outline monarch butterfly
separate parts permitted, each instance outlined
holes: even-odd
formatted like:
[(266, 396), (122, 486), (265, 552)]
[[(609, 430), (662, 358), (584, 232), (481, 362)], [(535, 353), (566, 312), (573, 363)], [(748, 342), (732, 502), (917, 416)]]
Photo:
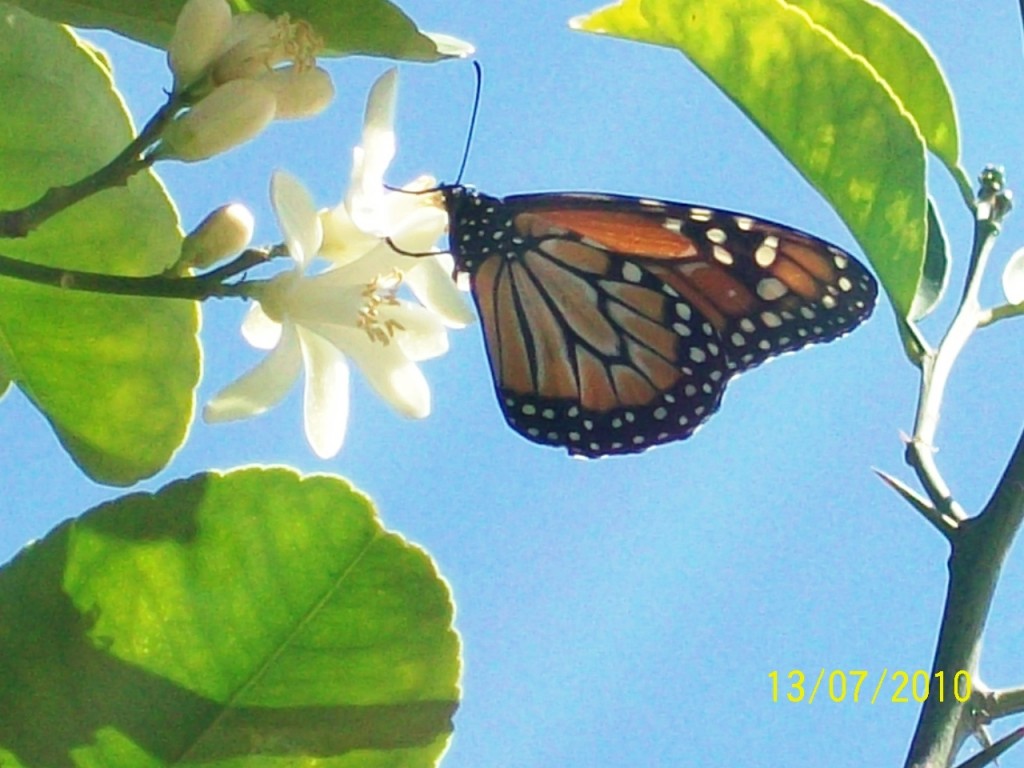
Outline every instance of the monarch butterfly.
[(448, 214), (450, 247), (458, 272), (467, 273), (482, 322), (489, 363), (501, 409), (510, 426), (532, 442), (566, 448), (570, 454), (591, 457), (639, 452), (656, 445), (688, 437), (717, 410), (728, 380), (774, 356), (847, 334), (870, 315), (878, 292), (875, 280), (857, 260), (841, 249), (808, 234), (742, 214), (696, 206), (632, 197), (582, 193), (527, 194), (498, 199), (458, 185), (442, 188)]

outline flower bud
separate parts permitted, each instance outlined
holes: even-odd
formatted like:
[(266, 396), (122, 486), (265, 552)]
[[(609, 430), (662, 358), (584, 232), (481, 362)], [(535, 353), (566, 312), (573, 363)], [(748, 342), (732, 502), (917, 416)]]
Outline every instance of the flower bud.
[(309, 117), (318, 114), (328, 106), (334, 95), (334, 89), (329, 73), (322, 68), (302, 69), (294, 65), (289, 65), (268, 72), (255, 79), (275, 94), (277, 104), (275, 118), (282, 119), (291, 119)]
[(231, 9), (226, 0), (187, 0), (178, 16), (172, 38), (168, 47), (168, 65), (174, 76), (174, 92), (180, 92), (201, 77), (220, 52), (231, 29), (232, 21)]
[(184, 239), (178, 264), (182, 268), (206, 269), (229, 256), (239, 253), (250, 243), (254, 228), (254, 216), (243, 204), (235, 203), (216, 208)]
[(1020, 248), (1011, 255), (1002, 275), (1002, 285), (1005, 297), (1010, 304), (1019, 304), (1024, 303), (1024, 248)]
[(263, 130), (273, 119), (276, 109), (276, 99), (268, 89), (253, 80), (237, 80), (222, 85), (167, 127), (162, 138), (161, 155), (191, 162), (206, 159), (247, 141)]

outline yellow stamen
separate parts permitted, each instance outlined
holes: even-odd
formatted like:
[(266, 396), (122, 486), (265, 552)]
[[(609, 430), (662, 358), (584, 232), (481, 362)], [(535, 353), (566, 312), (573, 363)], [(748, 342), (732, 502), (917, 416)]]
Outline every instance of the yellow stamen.
[(359, 309), (357, 325), (365, 330), (371, 342), (379, 342), (387, 347), (397, 330), (406, 330), (401, 323), (393, 319), (382, 320), (378, 310), (382, 306), (396, 306), (400, 304), (396, 294), (404, 278), (402, 272), (396, 268), (386, 275), (379, 275), (365, 287), (361, 293), (367, 303)]

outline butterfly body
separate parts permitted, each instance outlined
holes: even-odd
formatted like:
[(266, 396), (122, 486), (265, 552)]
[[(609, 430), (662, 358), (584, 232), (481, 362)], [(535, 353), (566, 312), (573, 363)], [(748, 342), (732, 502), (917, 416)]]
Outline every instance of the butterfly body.
[(686, 438), (717, 410), (729, 378), (779, 354), (836, 338), (852, 330), (870, 314), (878, 291), (874, 279), (850, 254), (811, 235), (741, 214), (640, 198), (584, 193), (535, 194), (496, 198), (457, 185), (444, 189), (451, 249), (458, 271), (468, 273), (484, 331), (488, 356), (499, 402), (508, 424), (528, 439), (587, 457), (640, 452), (654, 445)]

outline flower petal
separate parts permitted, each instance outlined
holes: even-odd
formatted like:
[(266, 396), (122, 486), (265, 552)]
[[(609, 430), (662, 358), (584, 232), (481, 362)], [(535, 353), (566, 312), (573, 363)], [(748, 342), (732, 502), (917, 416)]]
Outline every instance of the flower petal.
[(224, 0), (188, 0), (182, 7), (177, 18), (173, 35), (167, 49), (169, 66), (175, 78), (174, 91), (178, 92), (198, 79), (212, 62), (227, 38), (232, 26), (231, 6)]
[(307, 329), (300, 328), (299, 332), (305, 369), (304, 426), (306, 437), (315, 454), (322, 459), (330, 459), (338, 453), (343, 443), (347, 427), (349, 408), (349, 368), (344, 355), (327, 340)]
[(311, 262), (318, 252), (323, 239), (322, 226), (310, 193), (297, 178), (284, 171), (274, 171), (271, 182), (271, 200), (290, 255), (301, 267)]
[[(401, 251), (414, 254), (422, 254), (431, 252), (447, 229), (448, 221), (447, 213), (429, 202), (434, 196), (421, 196), (412, 200), (413, 205), (401, 200), (387, 206), (387, 216), (382, 218), (387, 229), (387, 234), (395, 245)], [(411, 197), (404, 193), (398, 192), (390, 196)]]
[[(406, 363), (388, 372), (388, 385), (394, 392), (393, 396), (387, 398), (394, 408), (407, 417), (420, 419), (428, 417), (431, 410), (431, 395), (428, 382), (419, 367), (412, 362)], [(378, 392), (382, 389), (379, 385)]]
[(261, 304), (257, 302), (251, 305), (241, 326), (242, 335), (250, 345), (259, 349), (270, 350), (277, 346), (280, 341), (282, 332), (282, 324), (270, 318), (264, 310)]
[(423, 418), (430, 414), (430, 394), (428, 382), (416, 364), (408, 359), (400, 345), (394, 342), (386, 344), (371, 341), (364, 330), (338, 326), (318, 327), (317, 332), (351, 357), (376, 392), (401, 414), (414, 418)]
[(435, 176), (424, 174), (405, 184), (399, 189), (388, 190), (385, 196), (385, 203), (389, 208), (390, 214), (396, 217), (401, 217), (411, 212), (414, 208), (425, 207), (431, 207), (437, 209), (447, 217), (447, 209)]
[(464, 297), (439, 259), (435, 258), (421, 258), (420, 263), (405, 273), (405, 281), (415, 296), (425, 307), (441, 316), (446, 324), (451, 327), (460, 328), (471, 324), (475, 319), (472, 311)]
[(381, 238), (365, 232), (356, 226), (349, 215), (344, 202), (333, 208), (321, 211), (320, 216), (323, 232), (323, 242), (319, 254), (337, 266), (342, 266), (360, 257), (379, 244)]
[(343, 269), (337, 275), (335, 269), (311, 278), (305, 278), (298, 283), (290, 296), (289, 318), (306, 327), (314, 327), (320, 324), (343, 324), (355, 327), (359, 319), (360, 312), (366, 305), (365, 284), (350, 285)]
[(203, 420), (212, 423), (247, 418), (264, 412), (281, 400), (292, 386), (301, 369), (302, 356), (295, 327), (289, 324), (284, 327), (281, 342), (258, 365), (217, 393), (203, 408)]
[(387, 234), (381, 225), (381, 201), (384, 195), (383, 179), (388, 166), (395, 155), (396, 140), (393, 127), (397, 86), (397, 70), (393, 67), (379, 77), (372, 87), (367, 101), (361, 145), (353, 151), (353, 167), (349, 191), (346, 200), (346, 206), (353, 221), (362, 231), (380, 235)]
[[(334, 263), (335, 267), (342, 269), (349, 275), (351, 282), (371, 283), (377, 276), (390, 273), (394, 268), (404, 272), (412, 269), (422, 262), (430, 259), (435, 251), (434, 246), (446, 226), (446, 218), (438, 219), (437, 212), (420, 206), (396, 224), (389, 224), (392, 241), (402, 252), (395, 250), (386, 239), (375, 237), (361, 241), (361, 252), (357, 253), (355, 248), (333, 250), (321, 249), (320, 254)], [(339, 226), (344, 226), (342, 220), (331, 212), (331, 217)]]
[(218, 87), (189, 110), (173, 120), (164, 131), (157, 155), (186, 162), (196, 162), (224, 152), (255, 137), (273, 120), (276, 108), (276, 98), (267, 88), (253, 80), (238, 80)]
[(305, 69), (293, 64), (267, 71), (256, 78), (275, 95), (276, 101), (275, 118), (280, 119), (291, 119), (309, 117), (320, 113), (328, 106), (334, 96), (334, 90), (330, 75), (327, 71), (318, 67)]
[(405, 355), (414, 361), (429, 359), (444, 354), (449, 348), (447, 333), (439, 317), (434, 313), (418, 305), (403, 301), (396, 305), (379, 307), (378, 314), (382, 322), (395, 324), (399, 329), (394, 332), (393, 341), (398, 343)]

